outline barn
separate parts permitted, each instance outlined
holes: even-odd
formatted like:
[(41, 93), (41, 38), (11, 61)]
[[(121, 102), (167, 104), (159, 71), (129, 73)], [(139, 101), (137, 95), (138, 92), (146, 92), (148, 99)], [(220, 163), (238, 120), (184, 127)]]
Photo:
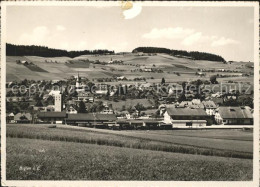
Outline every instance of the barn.
[(219, 107), (215, 115), (215, 119), (218, 124), (229, 125), (253, 125), (253, 116), (251, 111), (246, 107), (237, 107), (225, 106), (221, 106), (223, 107)]

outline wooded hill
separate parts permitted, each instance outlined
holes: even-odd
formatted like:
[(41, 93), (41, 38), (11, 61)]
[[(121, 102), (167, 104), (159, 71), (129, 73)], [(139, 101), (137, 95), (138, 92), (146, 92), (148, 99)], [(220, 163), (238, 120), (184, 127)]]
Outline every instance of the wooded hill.
[(114, 54), (114, 51), (104, 50), (94, 50), (74, 51), (69, 51), (57, 49), (54, 49), (42, 46), (38, 46), (32, 45), (33, 46), (19, 45), (15, 45), (6, 43), (6, 55), (9, 56), (32, 56), (51, 57), (59, 57), (64, 56), (73, 58), (78, 56), (85, 55), (89, 55), (100, 54), (98, 55), (105, 54)]
[(213, 54), (209, 53), (194, 51), (189, 52), (184, 50), (172, 50), (167, 48), (151, 47), (139, 47), (137, 48), (136, 48), (131, 52), (136, 53), (134, 52), (152, 53), (165, 53), (173, 56), (180, 57), (189, 58), (195, 60), (202, 60), (215, 61), (226, 62), (224, 58), (218, 55)]

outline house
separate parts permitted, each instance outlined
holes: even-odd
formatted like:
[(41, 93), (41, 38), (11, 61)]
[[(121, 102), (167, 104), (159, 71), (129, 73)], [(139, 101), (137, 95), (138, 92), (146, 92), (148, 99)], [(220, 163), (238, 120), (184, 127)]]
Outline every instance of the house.
[(179, 105), (178, 107), (183, 108), (187, 107), (192, 108), (204, 108), (204, 107), (200, 100), (194, 99), (191, 101), (182, 101)]
[(224, 102), (223, 98), (211, 98), (212, 101), (217, 105), (222, 105)]
[(57, 124), (61, 124), (65, 121), (67, 116), (66, 111), (61, 111), (63, 112), (38, 112), (37, 116), (38, 118), (38, 122), (52, 123)]
[(152, 87), (151, 83), (144, 83), (139, 85), (139, 90), (152, 90), (150, 88)]
[(97, 87), (96, 91), (95, 89), (95, 94), (100, 95), (106, 95), (108, 92), (108, 85), (104, 84), (99, 84)]
[(208, 116), (204, 109), (200, 108), (176, 108), (170, 107), (172, 108), (166, 108), (166, 112), (164, 114), (164, 123), (167, 124), (172, 124), (172, 127), (203, 127), (207, 125)]
[(202, 103), (207, 114), (211, 116), (215, 115), (215, 112), (217, 108), (216, 104), (212, 101), (208, 100), (210, 101), (202, 101)]
[(231, 125), (253, 125), (253, 116), (251, 111), (246, 107), (232, 107), (222, 106), (224, 107), (219, 107), (215, 115), (215, 119), (218, 124)]
[(116, 77), (117, 80), (126, 80), (128, 79), (124, 76), (119, 76), (121, 77)]
[(51, 90), (49, 93), (49, 95), (55, 97), (53, 96), (57, 95), (61, 93), (60, 90)]
[(94, 103), (92, 102), (94, 102), (94, 99), (93, 94), (92, 94), (89, 92), (81, 92), (77, 94), (79, 95), (78, 96), (76, 101), (80, 102), (79, 101)]
[(69, 105), (66, 109), (66, 113), (69, 114), (77, 114), (77, 110), (75, 109), (78, 108), (74, 105)]
[(29, 63), (30, 62), (24, 60), (20, 62), (22, 63), (20, 64), (28, 65)]
[(152, 68), (145, 67), (143, 70), (145, 72), (152, 72)]
[(32, 121), (32, 115), (29, 113), (16, 113), (18, 114), (14, 115), (14, 123), (31, 123)]
[(102, 105), (104, 106), (103, 110), (99, 113), (103, 114), (114, 114), (114, 113), (113, 109), (106, 104)]
[(16, 116), (12, 113), (8, 114), (6, 114), (6, 122), (9, 123), (14, 123), (15, 121), (14, 120), (14, 116)]

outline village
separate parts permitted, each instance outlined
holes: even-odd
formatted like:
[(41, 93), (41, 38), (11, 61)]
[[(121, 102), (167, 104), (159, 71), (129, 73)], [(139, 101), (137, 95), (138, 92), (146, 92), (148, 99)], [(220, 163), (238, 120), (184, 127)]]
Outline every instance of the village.
[[(103, 83), (93, 83), (86, 78), (82, 77), (79, 74), (71, 77), (66, 81), (62, 80), (44, 81), (34, 81), (24, 80), (20, 82), (10, 82), (6, 84), (7, 91), (7, 112), (6, 117), (7, 123), (60, 124), (84, 127), (103, 128), (107, 129), (122, 130), (142, 129), (146, 130), (167, 129), (214, 128), (236, 128), (253, 127), (253, 90), (252, 86), (247, 88), (243, 87), (229, 87), (217, 83), (217, 77), (212, 77), (207, 81), (198, 80), (190, 82), (183, 82), (171, 84), (167, 84), (166, 80), (163, 78), (160, 84), (143, 83), (133, 84), (121, 84), (120, 81), (125, 77), (117, 77), (118, 85), (111, 85)], [(40, 85), (45, 89), (41, 90)]]

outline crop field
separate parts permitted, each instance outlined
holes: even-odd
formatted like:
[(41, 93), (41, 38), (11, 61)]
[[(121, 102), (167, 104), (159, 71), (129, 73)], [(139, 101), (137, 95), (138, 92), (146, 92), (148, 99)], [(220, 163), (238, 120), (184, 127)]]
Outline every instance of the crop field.
[[(205, 131), (203, 136), (193, 136), (193, 131), (189, 132), (185, 135), (167, 134), (163, 134), (163, 130), (160, 134), (158, 130), (158, 134), (154, 131), (139, 131), (116, 131), (78, 127), (64, 125), (60, 125), (56, 128), (48, 128), (48, 125), (12, 124), (7, 124), (7, 137), (40, 139), (49, 140), (54, 140), (78, 142), (94, 144), (117, 146), (118, 147), (124, 147), (141, 149), (158, 150), (170, 152), (176, 152), (193, 154), (212, 155), (228, 157), (248, 158), (252, 158), (253, 146), (253, 142), (248, 132), (241, 132), (240, 134), (235, 131), (230, 131), (229, 136), (221, 136), (218, 138), (210, 138), (211, 131)], [(221, 130), (217, 134), (221, 135)], [(170, 134), (175, 132), (169, 131)], [(208, 137), (204, 136), (209, 133)]]
[(225, 158), (212, 156), (192, 155), (176, 153), (170, 153), (159, 151), (155, 151), (127, 148), (86, 144), (72, 142), (52, 141), (30, 139), (12, 138), (7, 138), (7, 169), (6, 167), (7, 180), (162, 180), (185, 181), (199, 181), (203, 180), (224, 181), (247, 181), (252, 180), (253, 168), (253, 160), (247, 159)]

